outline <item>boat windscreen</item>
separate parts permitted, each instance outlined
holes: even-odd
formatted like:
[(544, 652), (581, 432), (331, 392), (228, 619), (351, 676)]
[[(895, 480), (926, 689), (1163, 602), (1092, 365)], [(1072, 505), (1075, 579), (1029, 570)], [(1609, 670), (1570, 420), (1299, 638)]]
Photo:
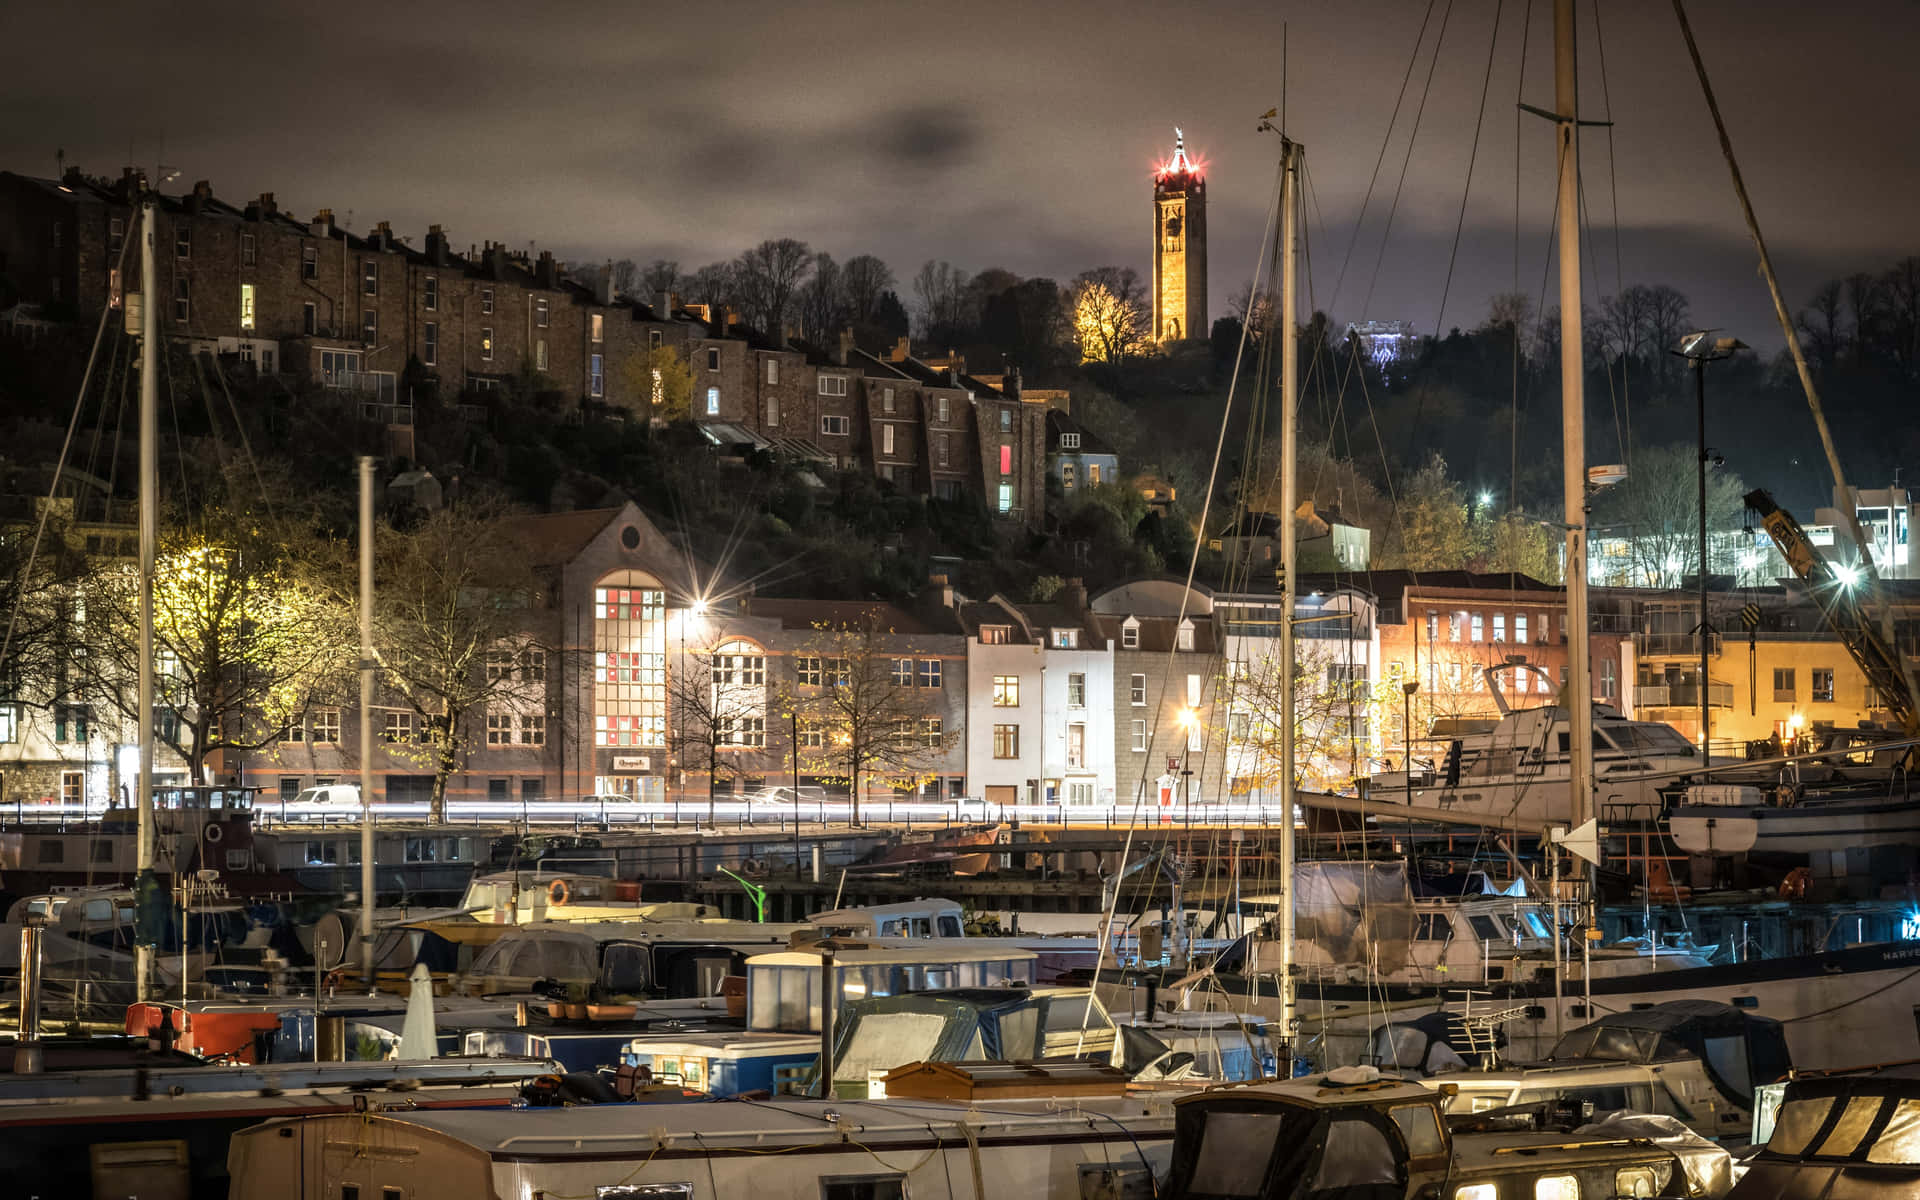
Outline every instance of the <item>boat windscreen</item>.
[(1692, 746), (1676, 731), (1667, 726), (1649, 723), (1620, 722), (1597, 725), (1595, 730), (1620, 750), (1633, 755), (1655, 754), (1673, 756), (1687, 756), (1693, 752)]
[(1206, 1113), (1196, 1161), (1187, 1193), (1194, 1195), (1226, 1197), (1253, 1197), (1261, 1194), (1266, 1182), (1267, 1166), (1280, 1139), (1283, 1124), (1299, 1119), (1286, 1111), (1213, 1111)]
[(1867, 1153), (1867, 1162), (1882, 1164), (1920, 1165), (1920, 1100), (1905, 1098), (1899, 1100)]

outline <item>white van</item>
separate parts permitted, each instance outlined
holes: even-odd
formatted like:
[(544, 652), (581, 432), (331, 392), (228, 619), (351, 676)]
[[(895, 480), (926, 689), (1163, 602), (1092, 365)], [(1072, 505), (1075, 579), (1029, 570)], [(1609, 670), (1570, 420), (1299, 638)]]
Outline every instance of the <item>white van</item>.
[(296, 805), (318, 803), (350, 805), (358, 808), (361, 802), (359, 786), (351, 784), (330, 784), (304, 788), (290, 802)]

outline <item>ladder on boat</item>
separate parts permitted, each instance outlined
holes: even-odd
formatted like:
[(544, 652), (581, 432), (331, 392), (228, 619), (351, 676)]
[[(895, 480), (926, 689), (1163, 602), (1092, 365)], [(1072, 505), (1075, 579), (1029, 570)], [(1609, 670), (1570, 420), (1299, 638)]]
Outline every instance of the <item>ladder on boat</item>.
[[(1500, 1031), (1505, 1024), (1524, 1016), (1527, 1006), (1496, 1007), (1490, 1002), (1491, 992), (1466, 990), (1448, 994), (1459, 999), (1446, 1002), (1442, 1010), (1448, 1019), (1449, 1034), (1458, 1036), (1453, 1043), (1464, 1059), (1473, 1054), (1483, 1069), (1490, 1069), (1498, 1059)], [(1485, 998), (1484, 1005), (1476, 1010), (1475, 997)]]

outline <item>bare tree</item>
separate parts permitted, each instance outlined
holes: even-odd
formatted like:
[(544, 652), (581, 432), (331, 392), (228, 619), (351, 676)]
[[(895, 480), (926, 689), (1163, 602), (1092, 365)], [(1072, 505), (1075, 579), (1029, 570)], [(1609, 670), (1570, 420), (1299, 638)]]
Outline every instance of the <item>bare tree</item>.
[(799, 289), (797, 304), (803, 337), (819, 345), (825, 345), (850, 323), (850, 314), (846, 303), (842, 269), (829, 254), (823, 252), (815, 255), (810, 277)]
[(967, 274), (945, 261), (927, 260), (915, 275), (912, 285), (915, 301), (915, 314), (922, 336), (931, 340), (952, 339), (961, 329), (965, 322), (965, 300), (968, 281)]
[(813, 255), (806, 243), (792, 238), (768, 239), (741, 254), (734, 264), (735, 284), (740, 306), (749, 322), (766, 333), (777, 336), (789, 316), (794, 295), (810, 270)]
[[(1698, 538), (1697, 447), (1679, 444), (1640, 449), (1637, 453), (1628, 480), (1599, 494), (1595, 504), (1595, 523), (1628, 540), (1639, 587), (1675, 588), (1699, 569)], [(1744, 506), (1744, 485), (1736, 473), (1721, 467), (1708, 472), (1708, 530), (1736, 529)], [(1709, 564), (1727, 571), (1733, 570), (1732, 563)]]
[(1910, 256), (1895, 264), (1882, 278), (1882, 291), (1885, 298), (1888, 323), (1887, 340), (1892, 359), (1910, 377), (1920, 374), (1920, 257)]
[(683, 281), (677, 260), (655, 259), (640, 273), (640, 283), (649, 301), (663, 291), (671, 292), (682, 286)]
[(737, 304), (739, 295), (736, 265), (733, 261), (708, 264), (679, 282), (686, 292), (684, 299), (689, 303), (705, 305), (714, 310)]
[(675, 761), (684, 769), (689, 764), (703, 761), (708, 772), (708, 819), (714, 817), (716, 785), (729, 752), (738, 749), (765, 749), (767, 693), (764, 655), (743, 654), (727, 646), (725, 637), (718, 644), (681, 656), (675, 668), (668, 671), (668, 701), (672, 719), (667, 738)]
[(392, 753), (417, 755), (434, 776), (429, 802), (433, 821), (444, 821), (447, 781), (464, 766), (487, 717), (536, 717), (546, 723), (548, 679), (560, 673), (547, 668), (560, 649), (545, 642), (531, 629), (529, 617), (544, 586), (530, 564), (531, 550), (518, 527), (500, 511), (478, 505), (437, 511), (412, 530), (383, 532), (378, 542), (376, 632), (384, 682), (412, 714), (414, 742), (390, 735)]
[(1809, 348), (1821, 367), (1830, 369), (1838, 360), (1840, 352), (1847, 340), (1842, 315), (1844, 307), (1842, 283), (1833, 279), (1817, 289), (1806, 308), (1798, 315), (1796, 323), (1809, 342)]
[(813, 767), (829, 777), (844, 768), (850, 786), (853, 822), (858, 824), (862, 783), (876, 772), (902, 785), (920, 783), (959, 736), (959, 731), (944, 728), (941, 716), (930, 707), (928, 690), (916, 687), (911, 673), (913, 664), (911, 644), (881, 623), (878, 609), (859, 621), (821, 627), (803, 653), (801, 681), (789, 707), (820, 743), (807, 753)]
[(630, 295), (639, 276), (638, 266), (632, 259), (622, 258), (612, 264), (611, 284), (615, 295), (620, 296)]
[(1851, 321), (1849, 352), (1852, 359), (1856, 364), (1864, 363), (1868, 356), (1868, 347), (1876, 341), (1883, 307), (1883, 296), (1880, 281), (1865, 273), (1855, 273), (1844, 281), (1845, 295)]
[(878, 314), (882, 297), (895, 286), (895, 275), (883, 260), (871, 255), (859, 255), (848, 260), (840, 269), (842, 295), (848, 311), (848, 319), (857, 324), (871, 324)]
[(1075, 330), (1083, 362), (1117, 363), (1139, 351), (1146, 345), (1148, 316), (1145, 294), (1136, 272), (1132, 268), (1100, 267), (1077, 276), (1072, 291)]

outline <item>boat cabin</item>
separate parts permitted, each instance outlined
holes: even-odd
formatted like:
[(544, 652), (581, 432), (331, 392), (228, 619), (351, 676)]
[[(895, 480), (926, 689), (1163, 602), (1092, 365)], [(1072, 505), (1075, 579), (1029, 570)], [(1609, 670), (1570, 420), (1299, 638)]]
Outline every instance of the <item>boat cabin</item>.
[(837, 1006), (872, 997), (895, 996), (908, 992), (961, 988), (998, 988), (1033, 985), (1036, 956), (1034, 952), (996, 943), (1000, 939), (898, 938), (856, 942), (819, 941), (791, 950), (757, 955), (747, 962), (749, 1029), (790, 1032), (817, 1031), (821, 1028), (821, 984), (823, 956), (832, 953)]
[(1920, 1065), (1908, 1064), (1863, 1072), (1796, 1079), (1788, 1083), (1762, 1150), (1748, 1162), (1747, 1172), (1729, 1195), (1729, 1200), (1811, 1200), (1871, 1197), (1875, 1200), (1920, 1200)]
[(982, 988), (941, 990), (850, 1000), (836, 1017), (833, 1079), (835, 1095), (852, 1098), (886, 1095), (872, 1090), (880, 1077), (904, 1062), (941, 1063), (992, 1060), (1014, 1062), (1064, 1056), (1109, 1059), (1115, 1050), (1115, 1024), (1100, 1001), (1087, 988)]
[(958, 902), (931, 898), (862, 907), (834, 909), (814, 914), (807, 923), (821, 930), (821, 936), (845, 939), (868, 939), (880, 937), (931, 938), (958, 938), (964, 935), (964, 909)]
[(547, 921), (513, 927), (474, 954), (471, 964), (454, 989), (468, 995), (526, 993), (542, 982), (585, 994), (591, 992), (605, 998), (692, 998), (716, 995), (724, 978), (742, 973), (752, 953), (787, 943), (781, 927), (731, 921), (701, 922), (697, 927), (672, 922), (654, 930), (634, 921), (569, 924)]

